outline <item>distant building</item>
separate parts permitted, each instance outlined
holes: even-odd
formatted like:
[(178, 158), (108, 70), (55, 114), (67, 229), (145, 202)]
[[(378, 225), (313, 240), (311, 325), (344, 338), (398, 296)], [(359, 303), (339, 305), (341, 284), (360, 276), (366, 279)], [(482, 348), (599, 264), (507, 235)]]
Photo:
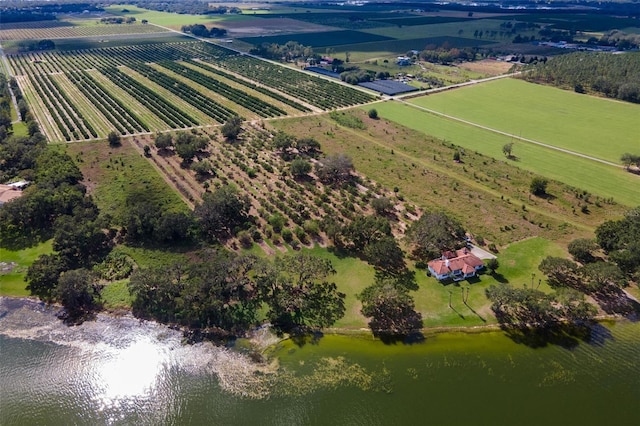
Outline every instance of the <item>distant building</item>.
[(450, 279), (458, 281), (475, 276), (478, 271), (484, 268), (484, 264), (482, 260), (470, 252), (466, 247), (455, 252), (444, 252), (441, 258), (428, 262), (428, 268), (432, 275), (440, 281), (445, 281)]
[(404, 56), (399, 56), (401, 57), (397, 57), (396, 62), (397, 65), (402, 66), (406, 66), (411, 65), (411, 58)]

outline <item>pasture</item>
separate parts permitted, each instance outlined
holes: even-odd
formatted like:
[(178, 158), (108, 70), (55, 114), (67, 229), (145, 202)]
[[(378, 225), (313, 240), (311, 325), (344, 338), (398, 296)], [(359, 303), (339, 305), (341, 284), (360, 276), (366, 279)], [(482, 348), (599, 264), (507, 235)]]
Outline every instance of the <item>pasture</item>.
[[(612, 197), (616, 201), (628, 206), (635, 206), (638, 202), (638, 177), (618, 168), (540, 146), (518, 141), (512, 138), (459, 122), (441, 117), (397, 102), (385, 102), (374, 105), (380, 116), (423, 133), (446, 140), (467, 150), (473, 150), (494, 158), (506, 161), (515, 166), (587, 191), (604, 198)], [(501, 148), (509, 142), (514, 142), (513, 151), (516, 161), (506, 160)]]
[(637, 127), (640, 114), (640, 106), (632, 104), (583, 95), (547, 86), (538, 85), (515, 79), (501, 79), (494, 81), (436, 94), (412, 99), (411, 103), (475, 123), (515, 135), (612, 162), (618, 163), (623, 152), (637, 152), (639, 143), (637, 133), (630, 130)]
[[(42, 254), (49, 254), (53, 253), (52, 244), (52, 240), (50, 240), (26, 249), (14, 251), (0, 247), (0, 261), (12, 266), (9, 269), (0, 271), (0, 296), (8, 296), (21, 297), (28, 296), (29, 292), (25, 289), (26, 285), (24, 280), (28, 267)], [(3, 265), (3, 268), (7, 267)]]
[(209, 25), (216, 25), (221, 22), (246, 19), (249, 18), (243, 15), (201, 15), (179, 14), (149, 10), (132, 5), (121, 4), (105, 7), (105, 11), (113, 15), (128, 17), (134, 17), (137, 21), (146, 20), (153, 24), (167, 27), (178, 30), (184, 25), (198, 24)]

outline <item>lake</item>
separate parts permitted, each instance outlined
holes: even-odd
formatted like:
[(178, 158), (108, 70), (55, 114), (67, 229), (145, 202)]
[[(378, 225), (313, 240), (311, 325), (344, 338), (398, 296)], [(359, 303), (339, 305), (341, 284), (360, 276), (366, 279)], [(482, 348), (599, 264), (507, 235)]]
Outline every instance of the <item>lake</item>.
[(80, 326), (67, 327), (55, 318), (56, 310), (32, 301), (0, 298), (0, 425), (192, 424), (257, 425), (388, 425), (392, 424), (477, 425), (640, 425), (640, 322), (620, 321), (597, 326), (588, 341), (567, 346), (553, 345), (535, 348), (515, 342), (500, 331), (450, 332), (427, 335), (423, 343), (386, 345), (370, 337), (327, 335), (306, 343), (280, 342), (269, 354), (276, 361), (256, 365), (236, 349), (216, 347), (208, 343), (184, 346), (181, 333), (154, 323), (142, 322), (128, 316), (117, 318), (103, 315)]

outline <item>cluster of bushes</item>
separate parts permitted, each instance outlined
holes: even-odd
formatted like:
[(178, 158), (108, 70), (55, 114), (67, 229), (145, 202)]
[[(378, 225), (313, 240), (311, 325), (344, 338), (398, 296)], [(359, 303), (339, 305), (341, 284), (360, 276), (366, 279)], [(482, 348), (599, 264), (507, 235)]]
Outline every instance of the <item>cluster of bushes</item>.
[(24, 40), (19, 42), (17, 47), (19, 52), (43, 51), (47, 50), (51, 50), (55, 49), (55, 42), (49, 39), (39, 40), (40, 41), (32, 40)]
[(301, 59), (305, 60), (309, 58), (320, 60), (319, 55), (316, 55), (311, 47), (303, 45), (295, 41), (289, 41), (282, 45), (275, 43), (261, 43), (250, 50), (250, 53), (259, 56), (270, 59), (286, 61), (286, 62)]
[(225, 29), (213, 27), (209, 29), (205, 26), (201, 24), (194, 24), (192, 25), (185, 25), (181, 27), (181, 31), (185, 33), (190, 33), (195, 36), (208, 38), (209, 37), (223, 37), (227, 35), (227, 30)]
[(136, 22), (136, 18), (134, 17), (103, 17), (105, 18), (101, 18), (100, 22), (104, 24), (131, 24)]

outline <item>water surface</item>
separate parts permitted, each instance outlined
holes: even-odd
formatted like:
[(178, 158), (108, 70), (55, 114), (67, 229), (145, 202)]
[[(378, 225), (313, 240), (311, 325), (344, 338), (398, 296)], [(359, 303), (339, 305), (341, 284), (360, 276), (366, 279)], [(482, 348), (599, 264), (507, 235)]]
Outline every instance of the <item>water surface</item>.
[(640, 322), (617, 322), (598, 328), (590, 340), (569, 349), (553, 345), (536, 349), (515, 343), (501, 332), (465, 333), (445, 333), (429, 336), (424, 343), (413, 345), (385, 345), (368, 337), (326, 336), (300, 346), (288, 340), (279, 344), (274, 354), (280, 362), (257, 367), (239, 352), (206, 344), (183, 345), (181, 334), (158, 324), (142, 322), (130, 317), (116, 318), (100, 315), (96, 321), (68, 328), (55, 319), (55, 311), (36, 303), (0, 298), (0, 425), (200, 424), (253, 425), (387, 425), (391, 424), (478, 425), (640, 425)]

